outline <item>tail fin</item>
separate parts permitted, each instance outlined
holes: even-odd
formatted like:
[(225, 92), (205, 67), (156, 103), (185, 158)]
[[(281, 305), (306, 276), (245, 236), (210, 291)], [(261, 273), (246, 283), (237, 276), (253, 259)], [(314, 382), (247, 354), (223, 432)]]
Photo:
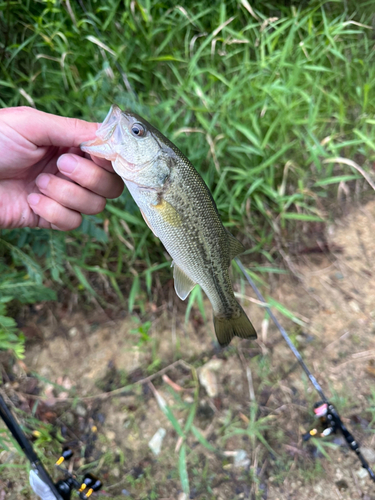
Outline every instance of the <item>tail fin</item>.
[(238, 303), (238, 308), (239, 308), (233, 316), (228, 318), (217, 316), (213, 317), (215, 331), (219, 344), (223, 347), (229, 344), (234, 336), (246, 339), (247, 338), (256, 338), (257, 334), (252, 324), (240, 305)]

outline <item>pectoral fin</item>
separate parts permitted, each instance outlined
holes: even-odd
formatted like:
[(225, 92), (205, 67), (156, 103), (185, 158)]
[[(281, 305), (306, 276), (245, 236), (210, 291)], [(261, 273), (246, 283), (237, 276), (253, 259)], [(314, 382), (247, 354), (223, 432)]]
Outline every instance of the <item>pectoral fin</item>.
[(142, 210), (141, 208), (140, 211), (144, 220), (145, 221), (147, 225), (156, 237), (158, 237), (158, 235), (157, 235), (152, 227), (148, 221), (148, 218), (147, 220), (146, 216)]
[(181, 300), (185, 300), (188, 296), (196, 284), (176, 265), (173, 262), (174, 270), (174, 285), (176, 293)]
[(157, 204), (152, 207), (157, 210), (162, 217), (164, 221), (174, 227), (180, 227), (182, 222), (180, 214), (176, 210), (172, 205), (163, 198), (161, 198)]
[(242, 254), (245, 250), (245, 248), (227, 229), (227, 232), (229, 243), (230, 261), (238, 255)]

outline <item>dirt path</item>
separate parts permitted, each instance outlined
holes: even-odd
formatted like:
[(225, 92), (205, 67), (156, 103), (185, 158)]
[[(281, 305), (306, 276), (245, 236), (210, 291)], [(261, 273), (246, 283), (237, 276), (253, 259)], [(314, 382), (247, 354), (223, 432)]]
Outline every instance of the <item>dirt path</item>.
[[(46, 380), (66, 387), (57, 402), (51, 385), (38, 382), (47, 398), (47, 405), (41, 406), (41, 414), (49, 408), (69, 432), (88, 434), (87, 427), (98, 429), (85, 454), (86, 462), (97, 460), (105, 476), (109, 498), (123, 498), (126, 491), (134, 498), (152, 498), (144, 495), (154, 487), (156, 498), (183, 498), (176, 468), (178, 457), (176, 450), (181, 444), (173, 427), (158, 406), (150, 384), (136, 384), (129, 392), (119, 391), (108, 398), (106, 392), (141, 380), (148, 375), (147, 367), (152, 363), (155, 369), (181, 359), (199, 366), (214, 360), (214, 365), (206, 365), (215, 395), (209, 397), (205, 389), (200, 387), (194, 424), (211, 444), (227, 454), (225, 459), (206, 449), (190, 433), (187, 439), (191, 498), (241, 499), (253, 495), (271, 500), (326, 499), (375, 499), (375, 489), (353, 454), (336, 438), (337, 449), (326, 448), (330, 461), (314, 447), (302, 443), (301, 436), (313, 422), (311, 408), (317, 397), (296, 366), (292, 355), (273, 326), (264, 322), (258, 345), (236, 340), (232, 349), (222, 352), (214, 350), (212, 327), (205, 327), (197, 311), (186, 328), (182, 313), (171, 314), (167, 307), (164, 313), (156, 314), (146, 340), (138, 333), (130, 334), (140, 326), (133, 317), (113, 322), (99, 311), (88, 318), (83, 314), (57, 318), (53, 316), (34, 326), (42, 339), (28, 348), (25, 364)], [(369, 424), (375, 416), (374, 365), (375, 347), (375, 202), (370, 202), (327, 229), (330, 252), (301, 254), (292, 264), (297, 277), (282, 277), (269, 293), (302, 320), (301, 326), (276, 313), (292, 335), (307, 362), (328, 395), (332, 395), (345, 420), (363, 446), (366, 454), (375, 467), (375, 435)], [(173, 409), (182, 426), (186, 423), (188, 412), (185, 408), (192, 404), (196, 382), (190, 369), (176, 364), (165, 373), (183, 390), (172, 392), (170, 381), (157, 377), (152, 381), (158, 392)], [(266, 417), (267, 423), (262, 432), (274, 451), (275, 456), (249, 434), (236, 434), (233, 430), (246, 428), (249, 421), (249, 399), (252, 389), (260, 410), (257, 422)], [(160, 427), (166, 430), (161, 454), (155, 459), (148, 446), (149, 440)], [(245, 300), (243, 304), (260, 332), (264, 314), (260, 307)], [(243, 450), (248, 460), (236, 467), (232, 459), (238, 449)], [(72, 408), (67, 397), (73, 389), (77, 397)], [(177, 298), (170, 309), (184, 311)], [(26, 392), (24, 379), (13, 389)], [(241, 289), (242, 295), (253, 297), (251, 289)], [(253, 378), (249, 388), (249, 372)], [(251, 482), (249, 474), (258, 479)], [(81, 399), (93, 395), (98, 398)]]

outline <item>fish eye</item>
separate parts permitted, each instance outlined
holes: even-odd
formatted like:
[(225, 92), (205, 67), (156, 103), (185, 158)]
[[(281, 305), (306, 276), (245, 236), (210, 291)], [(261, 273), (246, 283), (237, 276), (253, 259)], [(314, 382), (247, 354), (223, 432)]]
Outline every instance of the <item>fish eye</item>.
[(142, 137), (144, 136), (146, 132), (144, 127), (140, 124), (138, 123), (131, 125), (131, 131), (134, 136), (138, 137)]

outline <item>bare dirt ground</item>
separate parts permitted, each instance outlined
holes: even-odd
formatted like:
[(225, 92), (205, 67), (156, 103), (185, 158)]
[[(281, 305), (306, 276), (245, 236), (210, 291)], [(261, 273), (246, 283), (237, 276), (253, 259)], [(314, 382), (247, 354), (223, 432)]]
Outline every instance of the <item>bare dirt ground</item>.
[[(22, 365), (16, 365), (17, 379), (6, 384), (5, 391), (14, 403), (26, 409), (39, 402), (35, 415), (60, 428), (65, 438), (82, 452), (75, 466), (93, 462), (98, 473), (104, 474), (104, 492), (108, 498), (140, 498), (183, 499), (177, 470), (178, 452), (181, 441), (157, 402), (155, 391), (171, 406), (182, 427), (187, 419), (186, 405), (192, 404), (197, 383), (195, 368), (200, 375), (205, 365), (212, 395), (200, 384), (194, 425), (219, 453), (208, 450), (190, 433), (186, 439), (191, 498), (223, 499), (260, 498), (271, 500), (375, 499), (375, 487), (353, 453), (347, 449), (338, 435), (330, 440), (335, 448), (324, 446), (328, 459), (312, 444), (302, 442), (301, 435), (313, 425), (312, 406), (319, 398), (310, 386), (275, 327), (265, 321), (264, 311), (254, 303), (243, 298), (243, 305), (260, 333), (258, 343), (236, 340), (229, 349), (222, 351), (214, 349), (211, 322), (206, 328), (197, 311), (188, 326), (184, 327), (183, 306), (175, 298), (175, 306), (155, 313), (149, 333), (151, 340), (140, 341), (142, 335), (128, 333), (139, 326), (133, 316), (111, 322), (103, 312), (59, 317), (57, 312), (45, 314), (43, 320), (27, 326), (26, 332), (31, 338), (25, 361), (27, 371), (39, 374), (41, 380), (26, 374)], [(318, 240), (316, 252), (304, 252), (289, 262), (294, 274), (272, 279), (272, 288), (263, 291), (291, 310), (303, 323), (297, 325), (277, 312), (277, 316), (288, 330), (323, 388), (339, 409), (344, 421), (360, 442), (369, 461), (375, 466), (375, 435), (372, 421), (375, 417), (374, 366), (375, 350), (375, 201), (355, 209), (326, 229), (327, 246)], [(250, 429), (246, 435), (235, 431), (251, 427), (250, 400), (258, 404), (255, 423), (264, 423), (261, 432), (272, 451), (266, 448)], [(156, 458), (147, 445), (160, 427), (166, 430), (160, 453)], [(5, 481), (0, 480), (6, 498), (30, 498)], [(244, 450), (244, 463), (235, 465), (233, 458), (238, 450)], [(241, 288), (241, 296), (254, 297), (252, 290)], [(146, 377), (163, 367), (167, 368), (151, 378)], [(0, 463), (10, 459), (4, 451)], [(154, 362), (152, 370), (146, 370)]]

